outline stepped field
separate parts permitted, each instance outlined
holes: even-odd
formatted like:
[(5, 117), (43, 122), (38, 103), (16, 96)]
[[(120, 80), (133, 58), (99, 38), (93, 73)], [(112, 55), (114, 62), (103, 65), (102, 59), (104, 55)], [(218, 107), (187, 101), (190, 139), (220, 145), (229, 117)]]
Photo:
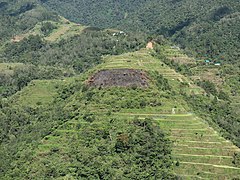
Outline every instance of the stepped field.
[(126, 68), (141, 69), (147, 71), (157, 71), (167, 79), (169, 80), (169, 82), (172, 86), (174, 88), (178, 87), (181, 83), (185, 82), (190, 86), (186, 88), (183, 87), (185, 92), (190, 93), (199, 94), (203, 94), (204, 90), (193, 84), (193, 82), (188, 78), (184, 76), (172, 69), (162, 62), (159, 59), (155, 58), (150, 54), (154, 53), (145, 49), (143, 49), (139, 50), (139, 51), (131, 53), (127, 53), (122, 55), (116, 56), (105, 56), (104, 59), (104, 63), (96, 68), (101, 69), (107, 69)]
[[(158, 59), (152, 56), (151, 51), (144, 49), (139, 50), (139, 51), (116, 56), (104, 56), (103, 63), (83, 75), (75, 78), (86, 82), (92, 74), (100, 70), (107, 69), (139, 69), (147, 72), (154, 70), (162, 74), (164, 78), (168, 79), (170, 86), (174, 88), (175, 94), (169, 94), (156, 88), (151, 81), (149, 88), (136, 90), (132, 89), (116, 88), (96, 88), (92, 90), (93, 94), (90, 102), (85, 100), (84, 92), (77, 92), (69, 98), (65, 108), (71, 110), (72, 115), (72, 119), (59, 126), (50, 134), (42, 139), (41, 143), (35, 150), (34, 160), (31, 165), (30, 169), (35, 173), (34, 168), (47, 161), (51, 160), (58, 163), (59, 168), (62, 165), (67, 166), (71, 170), (75, 169), (74, 162), (68, 161), (67, 154), (71, 152), (70, 144), (74, 144), (74, 139), (78, 139), (80, 129), (86, 127), (89, 122), (83, 120), (86, 113), (97, 118), (90, 126), (97, 127), (99, 122), (100, 123), (106, 119), (121, 119), (125, 120), (135, 118), (150, 118), (156, 123), (167, 133), (169, 138), (173, 141), (173, 149), (172, 153), (174, 160), (173, 172), (185, 179), (235, 179), (240, 178), (240, 168), (234, 166), (233, 161), (233, 155), (240, 150), (229, 141), (220, 136), (214, 129), (210, 127), (206, 121), (193, 114), (187, 104), (180, 95), (180, 91), (184, 91), (187, 93), (204, 94), (204, 90), (194, 84), (191, 80), (176, 72)], [(151, 102), (157, 99), (160, 103), (150, 107), (128, 108), (124, 106), (118, 110), (121, 103), (125, 103), (128, 99), (132, 100), (137, 99), (145, 98)], [(190, 85), (184, 88), (180, 88), (182, 83), (186, 83)], [(71, 174), (64, 178), (74, 179)], [(21, 98), (31, 93), (28, 90)], [(43, 82), (33, 82), (44, 86)], [(35, 85), (40, 90), (42, 87)], [(59, 81), (61, 85), (65, 81)], [(49, 80), (49, 84), (53, 84)]]
[[(86, 27), (87, 26), (85, 26), (71, 22), (64, 18), (60, 16), (59, 15), (59, 20), (58, 22), (52, 21), (46, 21), (36, 24), (35, 27), (28, 32), (24, 34), (21, 34), (16, 36), (11, 40), (14, 42), (18, 42), (27, 37), (31, 35), (38, 35), (42, 37), (46, 40), (52, 42), (57, 42), (61, 40), (62, 39), (66, 39), (73, 36), (81, 34), (82, 32)], [(43, 23), (51, 23), (55, 28), (50, 34), (44, 35), (42, 31), (41, 30)]]
[[(169, 131), (170, 139), (174, 141), (173, 153), (174, 159), (179, 162), (179, 165), (174, 168), (175, 173), (189, 179), (195, 178), (198, 179), (206, 178), (213, 179), (230, 179), (234, 177), (239, 177), (240, 172), (240, 168), (234, 167), (232, 162), (234, 152), (239, 152), (240, 150), (230, 142), (223, 138), (215, 131), (203, 120), (192, 114), (149, 114), (150, 115), (138, 113), (140, 114), (133, 114), (133, 116), (146, 117), (151, 117), (158, 122), (160, 126), (167, 131)], [(127, 116), (132, 115), (129, 113), (124, 114)]]

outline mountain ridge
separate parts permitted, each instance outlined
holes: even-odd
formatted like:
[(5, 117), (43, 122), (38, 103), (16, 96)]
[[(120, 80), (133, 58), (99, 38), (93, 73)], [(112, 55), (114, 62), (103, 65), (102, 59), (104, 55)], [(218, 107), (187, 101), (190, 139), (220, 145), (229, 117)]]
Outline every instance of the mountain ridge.
[[(223, 63), (238, 63), (239, 54), (237, 52), (239, 48), (239, 44), (237, 39), (239, 36), (239, 21), (240, 3), (234, 0), (229, 1), (223, 0), (217, 0), (211, 1), (207, 0), (199, 2), (197, 1), (184, 0), (180, 1), (168, 1), (164, 0), (158, 1), (154, 0), (148, 1), (128, 1), (114, 2), (105, 0), (97, 3), (94, 1), (89, 1), (87, 4), (80, 0), (73, 2), (61, 1), (61, 6), (59, 5), (57, 0), (55, 1), (45, 1), (44, 5), (72, 20), (80, 23), (107, 28), (108, 27), (116, 27), (123, 30), (137, 32), (141, 31), (152, 34), (164, 35), (173, 41), (178, 44), (190, 54), (199, 57), (207, 57)], [(69, 11), (64, 11), (66, 7)]]

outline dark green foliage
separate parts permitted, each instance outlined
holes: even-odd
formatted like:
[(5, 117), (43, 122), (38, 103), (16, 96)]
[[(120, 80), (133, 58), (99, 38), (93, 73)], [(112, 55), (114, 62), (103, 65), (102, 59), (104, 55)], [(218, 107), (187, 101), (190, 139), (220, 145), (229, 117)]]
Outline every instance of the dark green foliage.
[(226, 101), (221, 101), (217, 100), (217, 98), (212, 99), (212, 100), (207, 97), (199, 95), (189, 96), (185, 96), (186, 100), (196, 113), (197, 113), (201, 116), (209, 120), (209, 122), (212, 126), (216, 126), (216, 125), (221, 128), (219, 129), (223, 135), (224, 136), (228, 139), (230, 139), (238, 146), (240, 146), (240, 133), (239, 129), (240, 125), (240, 121), (239, 116), (235, 113), (234, 109), (230, 106), (230, 102)]
[(42, 22), (41, 30), (45, 36), (48, 36), (55, 28), (56, 30), (56, 26), (54, 26), (51, 22), (44, 22), (43, 24)]
[(27, 3), (22, 4), (19, 9), (16, 10), (11, 13), (10, 12), (10, 16), (17, 16), (33, 9), (34, 7), (35, 9), (35, 7), (34, 3), (30, 2), (25, 2)]
[(166, 91), (170, 91), (171, 89), (170, 84), (169, 86), (168, 80), (163, 77), (162, 75), (155, 71), (156, 72), (152, 72), (150, 73), (151, 77), (155, 79), (156, 81), (156, 86), (157, 86), (159, 90)]
[(0, 2), (0, 27), (1, 25), (0, 34), (0, 42), (2, 42), (18, 34), (21, 34), (28, 30), (29, 30), (35, 26), (36, 24), (45, 20), (53, 20), (57, 21), (58, 19), (57, 15), (47, 10), (38, 4), (39, 2), (36, 0), (32, 0), (22, 1), (10, 0), (12, 1), (4, 2)]
[(220, 92), (219, 90), (218, 97), (218, 98), (223, 100), (228, 101), (230, 100), (230, 98), (228, 94), (221, 90)]
[[(10, 43), (7, 45), (6, 46), (5, 53), (7, 58), (13, 57), (16, 56), (22, 56), (29, 52), (30, 53), (38, 50), (44, 47), (45, 43), (41, 38), (40, 36), (34, 36), (32, 35), (27, 38), (23, 39), (20, 43)], [(21, 60), (17, 61), (20, 62), (20, 61)]]
[[(83, 179), (176, 179), (171, 170), (173, 163), (171, 156), (171, 143), (160, 128), (152, 119), (125, 118), (116, 116), (115, 112), (128, 111), (140, 111), (155, 108), (161, 109), (165, 101), (170, 101), (174, 92), (169, 83), (163, 76), (156, 72), (148, 72), (151, 80), (150, 88), (144, 89), (136, 87), (128, 88), (102, 88), (96, 89), (88, 87), (82, 80), (75, 80), (72, 84), (57, 85), (57, 93), (52, 104), (47, 104), (36, 102), (37, 107), (23, 106), (13, 96), (8, 99), (2, 98), (10, 96), (20, 90), (32, 80), (37, 79), (53, 79), (71, 76), (77, 73), (81, 73), (101, 62), (103, 55), (114, 55), (139, 49), (146, 45), (146, 36), (139, 33), (127, 33), (127, 35), (113, 36), (113, 32), (102, 30), (103, 27), (117, 27), (126, 31), (142, 31), (152, 34), (152, 37), (158, 37), (155, 42), (162, 44), (166, 43), (162, 36), (154, 35), (159, 34), (167, 36), (182, 46), (189, 53), (199, 57), (211, 57), (212, 61), (233, 63), (237, 62), (239, 45), (238, 39), (239, 31), (239, 4), (232, 0), (228, 1), (223, 0), (203, 1), (174, 0), (126, 1), (113, 2), (108, 0), (102, 1), (74, 1), (41, 0), (44, 4), (62, 13), (76, 21), (95, 26), (84, 29), (83, 34), (53, 43), (42, 40), (40, 36), (30, 36), (18, 43), (10, 43), (5, 44), (5, 40), (28, 31), (41, 21), (58, 19), (55, 14), (48, 11), (42, 7), (34, 0), (20, 1), (12, 0), (8, 2), (0, 2), (0, 42), (5, 45), (0, 50), (0, 62), (23, 62), (24, 66), (11, 69), (11, 73), (0, 72), (0, 179), (60, 179), (64, 178)], [(221, 76), (232, 75), (226, 81), (232, 94), (224, 90), (220, 90), (210, 81), (199, 82), (200, 86), (205, 89), (209, 96), (188, 96), (183, 93), (185, 99), (194, 111), (202, 116), (213, 126), (217, 126), (224, 136), (240, 147), (240, 119), (231, 103), (231, 95), (236, 97), (239, 93), (239, 80), (238, 69), (222, 68)], [(183, 74), (189, 76), (193, 74), (190, 67), (186, 65), (180, 65), (163, 57), (159, 56), (166, 64)], [(55, 28), (51, 22), (44, 22), (40, 31), (45, 35), (49, 35)], [(52, 147), (42, 146), (49, 138), (55, 142)], [(234, 154), (233, 163), (239, 167), (239, 154)], [(187, 83), (181, 83), (181, 87), (188, 87)], [(44, 147), (45, 151), (40, 152), (40, 147)], [(177, 160), (176, 167), (181, 164)], [(54, 146), (59, 142), (61, 146)]]
[(7, 7), (8, 3), (6, 2), (0, 2), (0, 9), (3, 10)]
[(239, 55), (238, 51), (239, 47), (239, 33), (240, 25), (239, 18), (240, 6), (238, 2), (234, 0), (212, 0), (214, 1), (205, 0), (200, 2), (196, 0), (175, 0), (171, 1), (167, 0), (154, 0), (144, 1), (146, 0), (130, 1), (125, 0), (114, 2), (109, 0), (99, 1), (91, 0), (87, 3), (82, 0), (72, 1), (60, 0), (53, 0), (49, 1), (45, 1), (44, 5), (58, 12), (69, 19), (80, 23), (104, 28), (109, 27), (119, 28), (125, 31), (143, 31), (148, 33), (166, 35), (176, 43), (180, 44), (189, 54), (193, 54), (200, 57), (210, 57), (217, 61), (232, 63), (237, 62)]
[(0, 72), (0, 98), (5, 97), (12, 95), (18, 91), (19, 91), (25, 86), (32, 80), (37, 79), (57, 79), (74, 75), (74, 73), (72, 70), (59, 68), (55, 67), (45, 66), (25, 65), (23, 66), (17, 67), (13, 69), (13, 74), (5, 74), (4, 72)]
[(212, 15), (211, 20), (218, 21), (225, 16), (231, 13), (231, 9), (230, 8), (226, 6), (221, 6), (223, 7), (218, 7), (220, 8), (216, 9)]
[[(0, 170), (2, 173), (0, 177), (4, 179), (35, 179), (62, 178), (66, 176), (70, 176), (76, 179), (149, 179), (153, 178), (160, 179), (176, 179), (172, 172), (173, 161), (171, 157), (171, 143), (160, 128), (158, 124), (155, 124), (153, 119), (123, 118), (114, 117), (111, 112), (120, 107), (120, 109), (143, 108), (150, 106), (161, 106), (157, 98), (166, 93), (154, 89), (147, 90), (138, 88), (134, 89), (130, 88), (115, 88), (97, 89), (84, 86), (82, 81), (76, 79), (70, 84), (57, 86), (58, 92), (53, 103), (49, 104), (42, 104), (36, 108), (32, 108), (25, 106), (17, 105), (13, 108), (14, 98), (10, 102), (2, 100), (0, 104), (1, 109), (0, 114), (1, 121), (0, 128), (0, 138), (1, 142), (0, 155), (0, 159), (7, 159), (3, 163), (2, 161)], [(63, 143), (59, 146), (50, 147), (48, 152), (41, 154), (36, 153), (40, 144), (44, 141), (55, 137), (62, 139)], [(100, 110), (96, 111), (88, 111), (94, 107), (106, 108), (106, 112)], [(77, 120), (76, 126), (68, 125), (64, 123), (74, 120)], [(65, 135), (59, 132), (63, 129), (70, 130)], [(164, 82), (162, 77), (158, 78)], [(155, 94), (154, 98), (151, 93)]]
[(38, 36), (31, 36), (18, 43), (11, 43), (7, 45), (4, 51), (4, 55), (7, 59), (6, 62), (18, 62), (29, 63), (37, 65), (43, 65), (68, 67), (73, 68), (78, 72), (82, 72), (94, 65), (99, 64), (101, 59), (102, 55), (113, 54), (119, 54), (124, 52), (129, 51), (137, 50), (143, 46), (145, 39), (145, 37), (140, 34), (138, 35), (130, 34), (127, 36), (117, 37), (113, 37), (112, 33), (108, 32), (98, 31), (87, 31), (78, 36), (73, 37), (66, 40), (62, 40), (58, 43), (50, 44), (44, 41)]
[(70, 144), (71, 148), (71, 156), (74, 160), (76, 172), (75, 176), (79, 179), (147, 179), (152, 178), (161, 179), (172, 179), (175, 177), (169, 173), (169, 168), (173, 165), (170, 156), (170, 144), (160, 129), (158, 125), (153, 124), (153, 120), (149, 119), (141, 120), (137, 119), (129, 121), (117, 119), (113, 121), (104, 120), (94, 126), (86, 125), (82, 127), (77, 139), (74, 144)]
[[(15, 69), (13, 75), (7, 75), (3, 73), (0, 73), (2, 83), (0, 86), (0, 95), (5, 97), (11, 95), (25, 86), (29, 82), (34, 79), (51, 79), (72, 76), (74, 73), (69, 69), (74, 69), (77, 74), (87, 70), (95, 65), (100, 63), (103, 55), (114, 54), (119, 54), (124, 52), (137, 50), (144, 46), (145, 36), (130, 34), (126, 36), (113, 37), (111, 32), (95, 31), (87, 31), (82, 34), (53, 44), (44, 41), (40, 36), (30, 36), (17, 43), (9, 43), (5, 45), (4, 52), (2, 55), (4, 57), (3, 62), (9, 62), (30, 64), (34, 65), (27, 65), (24, 69), (23, 67)], [(52, 25), (46, 25), (47, 29)]]
[[(208, 93), (213, 95), (217, 95), (217, 90), (214, 83), (213, 83), (209, 81), (201, 81), (197, 83), (200, 87), (201, 87)], [(223, 95), (222, 92), (221, 95)]]
[(234, 163), (236, 167), (240, 167), (240, 153), (234, 153), (233, 160), (233, 165)]
[[(0, 145), (0, 157), (1, 161), (0, 166), (0, 178), (3, 179), (7, 177), (4, 177), (5, 173), (13, 168), (13, 166), (20, 166), (14, 170), (10, 176), (8, 177), (15, 180), (17, 176), (21, 179), (24, 174), (23, 172), (20, 172), (18, 168), (21, 167), (22, 162), (18, 162), (15, 160), (19, 159), (23, 162), (30, 160), (33, 154), (33, 149), (43, 137), (51, 133), (52, 129), (65, 121), (67, 117), (67, 113), (63, 110), (60, 104), (56, 104), (51, 107), (46, 107), (42, 106), (39, 108), (35, 109), (28, 107), (17, 106), (13, 107), (12, 105), (5, 102), (6, 103), (2, 103), (2, 106), (0, 110)], [(10, 164), (14, 162), (14, 163), (16, 165)]]

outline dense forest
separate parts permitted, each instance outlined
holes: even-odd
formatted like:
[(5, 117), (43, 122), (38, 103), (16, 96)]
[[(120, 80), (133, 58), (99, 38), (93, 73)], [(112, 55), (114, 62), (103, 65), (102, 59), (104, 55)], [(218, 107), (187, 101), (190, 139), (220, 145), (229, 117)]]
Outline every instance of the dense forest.
[(168, 1), (170, 0), (131, 1), (127, 0), (121, 1), (112, 1), (106, 0), (97, 2), (92, 0), (87, 2), (81, 0), (75, 1), (69, 1), (47, 0), (43, 2), (45, 6), (76, 22), (99, 27), (116, 27), (125, 31), (133, 31), (137, 32), (141, 31), (153, 34), (161, 34), (166, 36), (178, 44), (190, 54), (192, 54), (198, 57), (207, 57), (219, 62), (225, 63), (237, 63), (239, 56), (239, 35), (240, 23), (239, 19), (240, 5), (236, 0), (208, 0), (200, 1), (182, 0), (180, 1), (176, 0)]

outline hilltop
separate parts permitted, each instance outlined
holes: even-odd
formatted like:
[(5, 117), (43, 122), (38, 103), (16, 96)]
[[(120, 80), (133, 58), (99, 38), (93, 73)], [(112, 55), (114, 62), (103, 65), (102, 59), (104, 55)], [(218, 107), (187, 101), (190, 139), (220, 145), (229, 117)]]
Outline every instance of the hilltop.
[[(142, 49), (138, 51), (112, 56), (104, 56), (101, 63), (78, 77), (66, 78), (62, 80), (34, 81), (18, 93), (10, 98), (8, 104), (2, 102), (2, 118), (8, 114), (8, 106), (12, 105), (22, 110), (21, 114), (32, 119), (30, 124), (15, 125), (22, 129), (21, 136), (15, 137), (20, 143), (24, 138), (27, 143), (23, 146), (19, 143), (18, 148), (19, 159), (15, 161), (16, 166), (7, 168), (6, 177), (35, 178), (105, 178), (135, 178), (165, 177), (172, 180), (177, 177), (192, 178), (208, 178), (212, 179), (227, 178), (238, 178), (240, 170), (238, 166), (237, 154), (240, 150), (229, 141), (221, 137), (220, 133), (209, 126), (215, 127), (213, 121), (209, 119), (204, 119), (193, 113), (191, 105), (186, 99), (206, 96), (204, 89), (193, 84), (192, 80), (182, 75), (164, 63), (164, 59), (155, 57), (153, 50)], [(145, 87), (138, 84), (128, 86), (116, 84), (127, 77), (130, 69), (135, 72), (135, 78), (127, 80), (128, 84), (134, 82), (136, 78), (142, 78), (143, 72), (149, 86)], [(116, 69), (119, 75), (117, 79), (105, 78), (100, 72), (116, 73)], [(102, 76), (107, 86), (89, 86), (89, 79), (96, 85)], [(41, 133), (31, 136), (35, 128)], [(14, 143), (14, 139), (10, 139), (5, 142)], [(32, 140), (37, 140), (34, 144)], [(141, 171), (144, 166), (145, 171)], [(50, 117), (47, 121), (43, 120)], [(15, 136), (13, 131), (11, 135)]]

